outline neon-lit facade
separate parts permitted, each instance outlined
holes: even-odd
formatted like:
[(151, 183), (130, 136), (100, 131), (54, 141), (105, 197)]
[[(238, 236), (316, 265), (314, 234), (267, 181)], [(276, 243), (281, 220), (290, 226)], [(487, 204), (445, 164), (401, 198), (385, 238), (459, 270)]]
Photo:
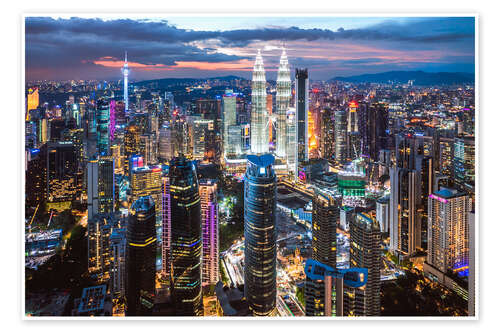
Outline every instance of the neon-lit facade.
[(116, 103), (115, 100), (111, 100), (110, 103), (110, 107), (109, 126), (109, 141), (111, 142), (114, 140), (115, 128), (116, 123), (115, 112)]
[(251, 152), (257, 154), (267, 153), (269, 151), (268, 132), (268, 127), (269, 115), (266, 108), (266, 84), (265, 71), (262, 57), (259, 48), (254, 67), (252, 79), (252, 93), (251, 98), (252, 102), (251, 121)]
[(218, 282), (219, 266), (219, 237), (218, 232), (219, 230), (218, 221), (217, 184), (215, 180), (211, 179), (201, 179), (199, 185), (199, 189), (201, 204), (202, 230), (203, 238), (203, 248), (202, 252), (203, 256), (202, 262), (203, 264), (202, 275), (202, 285), (214, 285)]
[(276, 111), (277, 115), (276, 132), (276, 155), (280, 157), (285, 157), (287, 150), (287, 111), (289, 110), (291, 95), (291, 86), (290, 71), (287, 56), (284, 48), (280, 59), (280, 63), (277, 76), (276, 97)]

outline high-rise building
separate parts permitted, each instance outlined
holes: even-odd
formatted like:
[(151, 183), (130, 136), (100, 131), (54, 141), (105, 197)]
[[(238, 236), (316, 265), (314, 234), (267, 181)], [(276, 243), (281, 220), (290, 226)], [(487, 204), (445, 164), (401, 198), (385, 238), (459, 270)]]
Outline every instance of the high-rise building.
[(259, 156), (249, 155), (245, 178), (244, 201), (244, 227), (245, 245), (244, 292), (250, 309), (255, 316), (268, 316), (275, 310), (276, 304), (276, 241), (277, 237), (276, 222), (276, 177), (273, 167), (274, 157), (269, 154)]
[(112, 266), (111, 237), (114, 228), (118, 223), (117, 218), (112, 214), (104, 213), (95, 215), (91, 218), (88, 219), (88, 269), (90, 274), (100, 282), (106, 282), (110, 279)]
[(97, 149), (100, 155), (107, 155), (109, 150), (109, 132), (110, 110), (110, 106), (108, 102), (104, 100), (100, 99), (97, 103), (96, 117), (97, 129)]
[(428, 250), (427, 262), (442, 273), (468, 268), (469, 264), (469, 214), (472, 210), (472, 201), (468, 195), (455, 189), (447, 188), (442, 188), (429, 196), (429, 199)]
[(182, 156), (173, 159), (170, 163), (169, 175), (171, 216), (171, 239), (172, 285), (172, 296), (176, 314), (180, 316), (203, 316), (202, 283), (202, 234), (201, 211), (198, 180), (194, 163)]
[(296, 136), (297, 135), (296, 128), (296, 108), (289, 108), (286, 114), (287, 138), (286, 145), (286, 159), (288, 171), (294, 179), (297, 172), (297, 162)]
[(125, 268), (126, 244), (127, 246), (126, 237), (126, 227), (121, 226), (118, 228), (113, 228), (110, 238), (111, 268), (110, 266), (110, 289), (113, 297), (116, 298), (125, 297)]
[(473, 196), (475, 192), (475, 141), (474, 137), (462, 137), (454, 138), (453, 161), (453, 176), (455, 185), (459, 190), (464, 191)]
[(114, 212), (115, 202), (115, 188), (114, 165), (114, 158), (111, 156), (99, 156), (97, 160), (92, 160), (87, 163), (87, 197), (88, 217), (89, 221), (95, 215), (101, 213), (110, 213)]
[(335, 161), (340, 164), (344, 164), (347, 159), (347, 118), (345, 110), (336, 110), (335, 113)]
[(151, 196), (155, 203), (156, 220), (159, 225), (161, 223), (162, 201), (161, 195), (162, 187), (162, 171), (161, 167), (157, 165), (145, 166), (132, 168), (131, 172), (130, 183), (131, 196), (130, 201), (132, 203), (144, 196)]
[(202, 119), (199, 117), (193, 117), (193, 159), (203, 160), (211, 155), (213, 157), (215, 149), (214, 144), (214, 121), (207, 119)]
[(129, 71), (127, 59), (127, 52), (125, 52), (125, 59), (124, 64), (122, 69), (123, 75), (123, 84), (124, 94), (123, 92), (124, 97), (125, 109), (124, 111), (127, 112), (129, 111), (129, 107), (128, 90), (128, 79)]
[(215, 180), (211, 179), (201, 179), (199, 182), (199, 189), (201, 204), (202, 236), (203, 249), (202, 250), (202, 261), (203, 265), (202, 272), (202, 285), (214, 285), (218, 282), (219, 266), (219, 255), (218, 214), (217, 191), (217, 184)]
[(295, 76), (295, 103), (296, 113), (295, 117), (296, 121), (296, 128), (297, 162), (296, 166), (307, 161), (309, 157), (308, 152), (309, 145), (308, 138), (308, 125), (309, 103), (309, 88), (308, 69), (296, 69)]
[[(223, 128), (224, 130), (223, 137), (224, 157), (230, 156), (236, 154), (235, 148), (232, 143), (230, 137), (230, 126), (237, 126), (236, 117), (236, 96), (231, 90), (227, 90), (223, 98)], [(241, 139), (241, 133), (240, 136)]]
[(388, 233), (389, 231), (389, 223), (390, 209), (389, 211), (390, 205), (390, 196), (385, 196), (378, 199), (377, 198), (376, 205), (376, 219), (379, 224), (380, 229), (381, 233)]
[(175, 132), (170, 123), (164, 122), (160, 129), (159, 134), (159, 148), (158, 155), (160, 160), (164, 162), (170, 161), (176, 154), (177, 150), (175, 136)]
[(291, 95), (291, 86), (290, 71), (287, 56), (284, 48), (280, 59), (280, 63), (277, 76), (276, 93), (276, 112), (277, 116), (276, 129), (276, 155), (280, 157), (286, 157), (287, 141), (287, 111), (289, 110)]
[(394, 167), (390, 167), (390, 174), (391, 189), (390, 198), (390, 249), (393, 253), (397, 253), (406, 256), (414, 254), (421, 245), (421, 240), (420, 217), (418, 213), (419, 188), (418, 173), (416, 170)]
[(162, 173), (162, 238), (161, 236), (162, 244), (162, 273), (163, 277), (168, 279), (171, 278), (171, 212), (171, 202), (169, 178), (168, 173), (168, 169), (165, 169)]
[(39, 105), (39, 94), (37, 86), (36, 88), (32, 88), (28, 89), (27, 99), (26, 108), (26, 121), (30, 121), (30, 111), (33, 110), (37, 109)]
[[(336, 233), (339, 217), (339, 204), (334, 197), (327, 193), (316, 188), (313, 199), (312, 224), (312, 259), (336, 269), (336, 253), (337, 246), (336, 237)], [(326, 303), (325, 295), (325, 284), (323, 280), (312, 280), (307, 277), (305, 286), (306, 316), (324, 316)]]
[(157, 241), (155, 223), (155, 204), (151, 196), (143, 196), (134, 201), (129, 211), (129, 219), (127, 227), (126, 268), (125, 290), (126, 298), (126, 316), (138, 316), (151, 315), (154, 303), (155, 291), (156, 259), (156, 251)]
[(387, 131), (388, 125), (388, 104), (379, 102), (371, 104), (368, 109), (367, 120), (366, 143), (365, 143), (368, 147), (368, 154), (372, 160), (377, 159), (379, 155), (379, 151), (388, 147), (388, 135)]
[(269, 151), (268, 132), (269, 115), (266, 109), (266, 84), (265, 71), (262, 57), (259, 48), (254, 67), (252, 79), (252, 98), (251, 125), (251, 152), (257, 154), (266, 153)]
[(379, 316), (381, 309), (380, 297), (381, 291), (381, 283), (380, 272), (382, 263), (381, 254), (381, 241), (380, 228), (378, 222), (370, 215), (363, 213), (358, 213), (355, 219), (350, 225), (350, 268), (368, 268), (367, 284), (359, 288), (344, 287), (344, 315), (351, 316)]

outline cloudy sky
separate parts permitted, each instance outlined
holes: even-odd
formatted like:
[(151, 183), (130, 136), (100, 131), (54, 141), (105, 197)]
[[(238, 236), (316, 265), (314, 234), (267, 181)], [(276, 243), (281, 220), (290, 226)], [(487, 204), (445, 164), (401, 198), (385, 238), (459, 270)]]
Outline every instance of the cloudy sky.
[(147, 79), (171, 77), (208, 77), (226, 75), (237, 75), (250, 78), (256, 50), (262, 50), (268, 79), (275, 79), (280, 53), (280, 47), (285, 44), (292, 70), (296, 67), (308, 67), (311, 79), (321, 80), (335, 77), (396, 70), (451, 71), (474, 72), (474, 18), (460, 17), (408, 17), (258, 17), (254, 16), (246, 17), (186, 17), (182, 16), (145, 18), (108, 16), (92, 17), (27, 17), (25, 22), (26, 80), (49, 79), (119, 79), (125, 50), (127, 51), (132, 81)]

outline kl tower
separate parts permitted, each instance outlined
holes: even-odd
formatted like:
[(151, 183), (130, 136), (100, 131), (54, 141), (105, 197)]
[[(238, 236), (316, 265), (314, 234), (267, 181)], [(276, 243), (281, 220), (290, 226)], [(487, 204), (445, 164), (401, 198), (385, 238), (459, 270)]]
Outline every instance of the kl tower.
[(125, 61), (122, 70), (123, 75), (124, 79), (123, 81), (124, 83), (124, 95), (125, 111), (127, 111), (129, 110), (128, 103), (128, 77), (129, 71), (127, 59), (127, 53), (125, 50)]

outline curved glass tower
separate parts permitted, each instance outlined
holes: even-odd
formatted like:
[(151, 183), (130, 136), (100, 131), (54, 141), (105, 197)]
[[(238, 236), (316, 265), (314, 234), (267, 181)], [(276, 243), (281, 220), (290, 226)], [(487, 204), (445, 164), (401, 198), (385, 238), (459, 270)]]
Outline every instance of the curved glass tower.
[(278, 70), (277, 79), (276, 104), (277, 117), (276, 138), (276, 153), (278, 157), (286, 157), (287, 139), (287, 112), (290, 106), (291, 90), (291, 83), (289, 65), (285, 49), (284, 48), (280, 59), (280, 65)]
[(172, 273), (172, 294), (176, 315), (181, 316), (203, 316), (202, 289), (201, 283), (202, 279), (202, 236), (201, 209), (197, 175), (194, 163), (183, 156), (171, 159), (169, 172), (171, 219), (171, 251)]
[(277, 236), (276, 225), (276, 176), (273, 168), (274, 158), (270, 153), (262, 156), (249, 155), (245, 179), (244, 198), (245, 196), (244, 211), (245, 261), (244, 278), (245, 282), (244, 289), (246, 299), (253, 314), (259, 316), (266, 316), (272, 313), (276, 306), (276, 240)]
[(251, 152), (257, 154), (269, 152), (268, 131), (268, 121), (269, 116), (266, 107), (266, 85), (265, 72), (263, 60), (259, 49), (258, 52), (254, 67), (252, 79), (252, 86), (251, 101), (252, 105), (251, 118)]
[(127, 305), (126, 316), (142, 316), (151, 314), (152, 310), (155, 292), (155, 281), (156, 267), (155, 263), (157, 239), (155, 225), (155, 203), (151, 196), (144, 196), (137, 199), (131, 206), (127, 229), (126, 260), (126, 301)]

